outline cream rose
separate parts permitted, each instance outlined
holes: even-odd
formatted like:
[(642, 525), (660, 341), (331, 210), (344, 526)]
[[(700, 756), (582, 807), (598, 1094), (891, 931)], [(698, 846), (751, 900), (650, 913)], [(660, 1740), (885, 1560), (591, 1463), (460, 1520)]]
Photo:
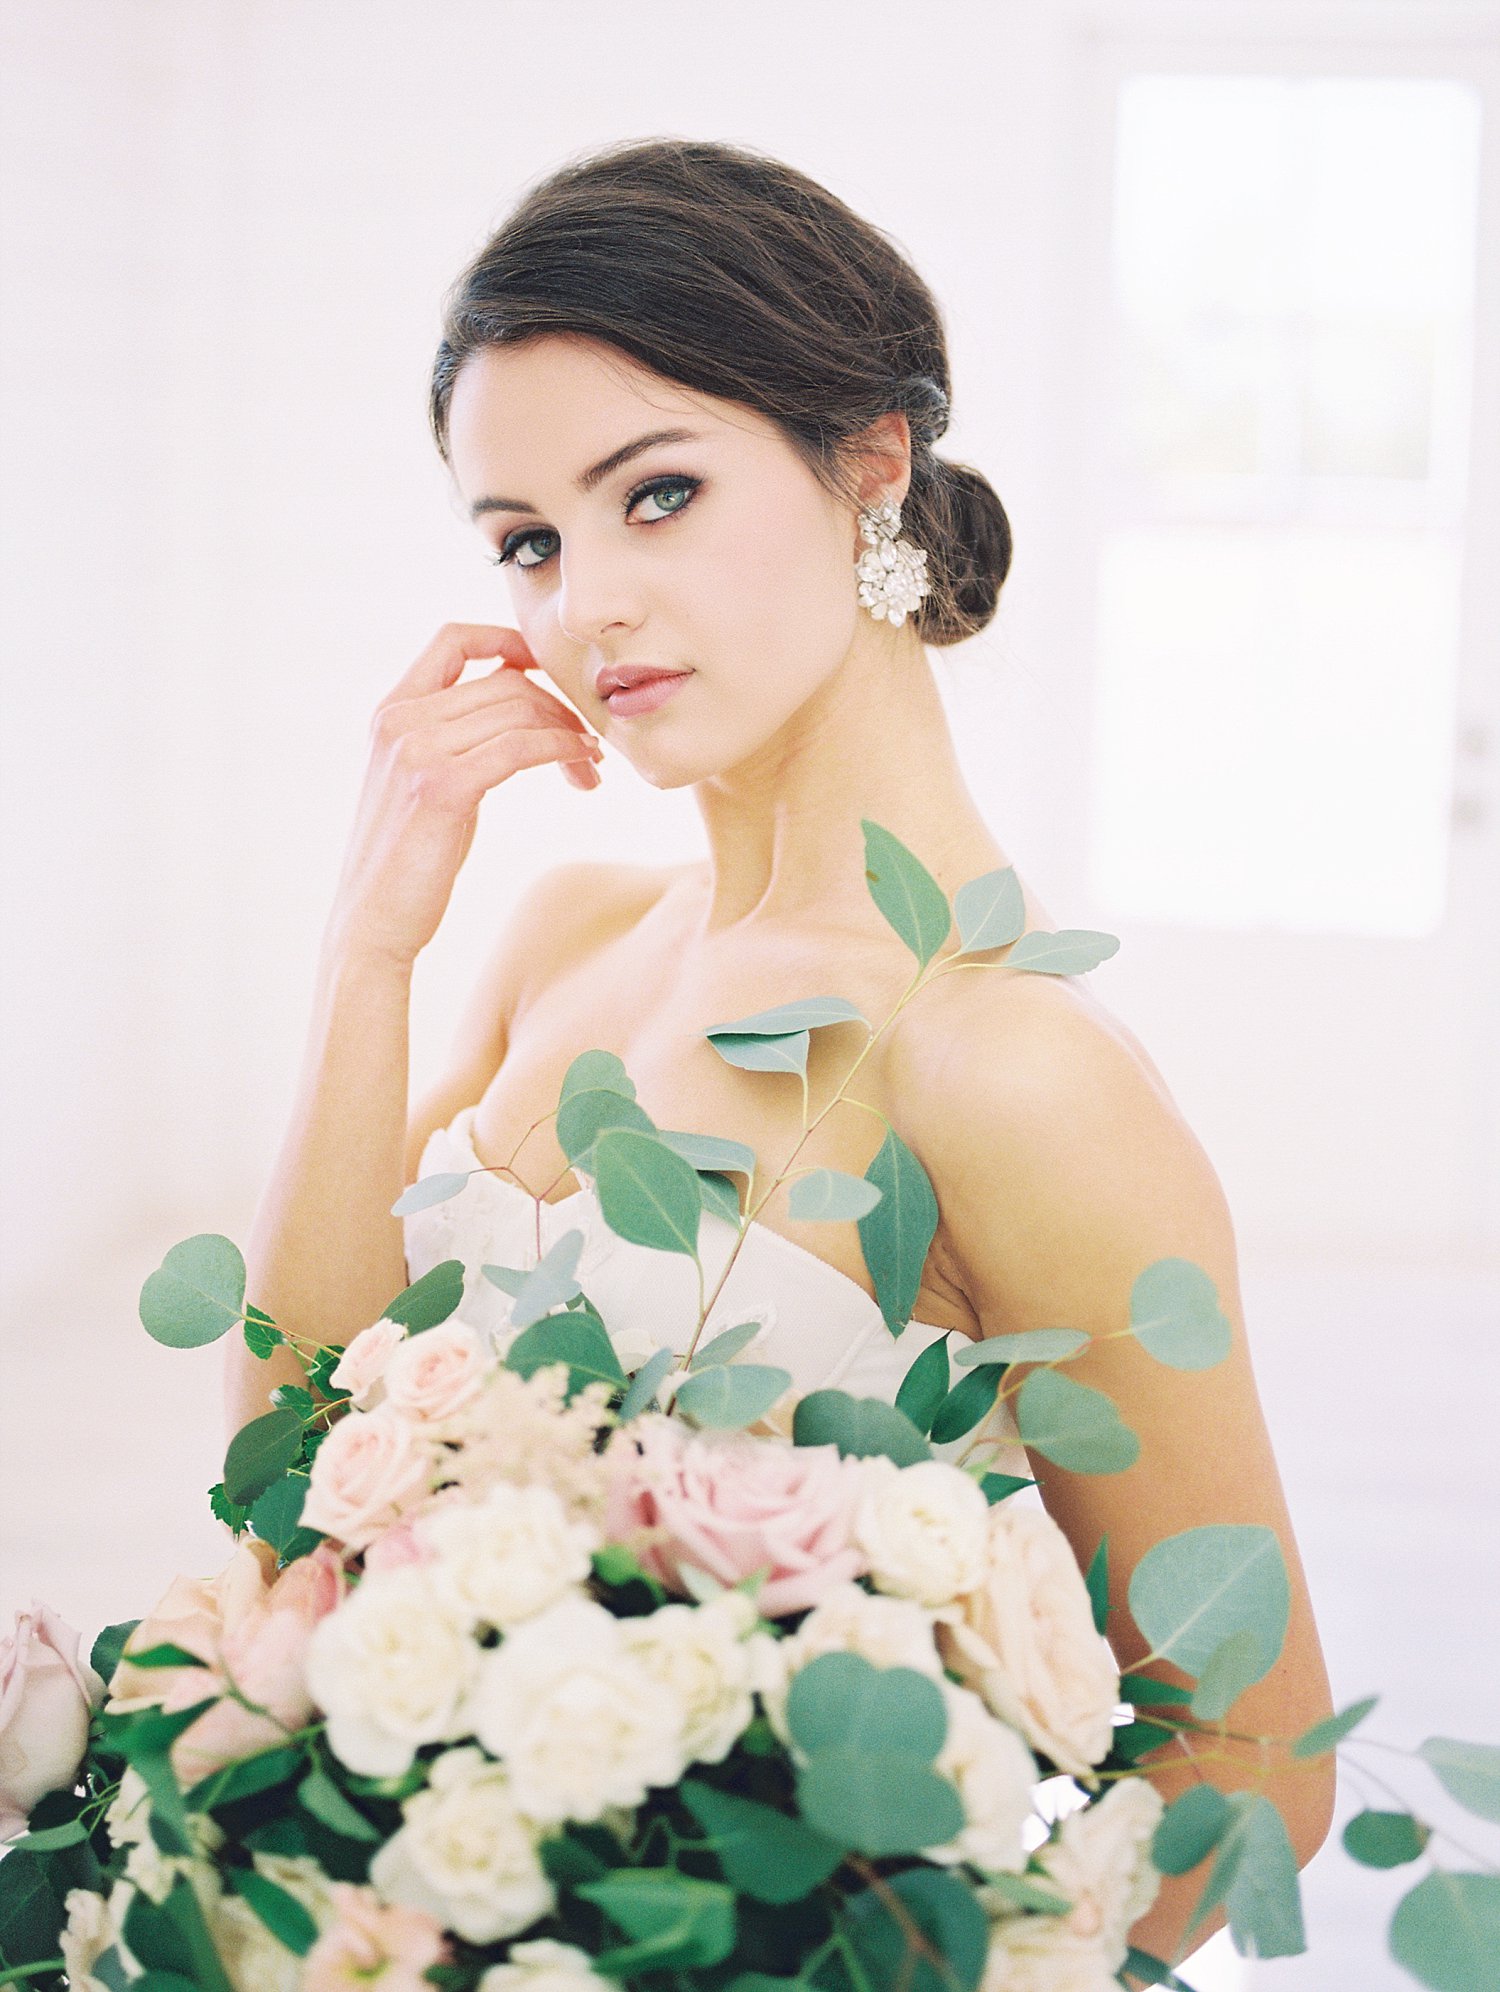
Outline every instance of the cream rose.
[(476, 1504), (453, 1502), (434, 1508), (414, 1525), (418, 1544), (431, 1555), (429, 1578), (453, 1619), (507, 1629), (550, 1605), (591, 1576), (591, 1555), (603, 1538), (592, 1524), (571, 1520), (561, 1498), (549, 1487), (500, 1483)]
[(403, 1803), (403, 1827), (376, 1854), (370, 1868), (370, 1881), (383, 1898), (422, 1910), (471, 1943), (487, 1944), (522, 1931), (555, 1906), (555, 1892), (542, 1867), (537, 1850), (538, 1831), (515, 1805), (509, 1771), (468, 1745), (442, 1754), (428, 1766), (428, 1786)]
[(1134, 1776), (1111, 1787), (1100, 1800), (1067, 1815), (1037, 1857), (1049, 1878), (1074, 1906), (1064, 1915), (1002, 1915), (993, 1925), (983, 1986), (990, 1992), (1099, 1992), (1114, 1985), (1126, 1956), (1132, 1924), (1154, 1903), (1161, 1877), (1150, 1859), (1150, 1845), (1165, 1806), (1160, 1795), (1146, 1779)]
[(1081, 1777), (1108, 1752), (1119, 1693), (1119, 1675), (1108, 1646), (1094, 1627), (1089, 1594), (1066, 1536), (1045, 1510), (1004, 1502), (990, 1509), (985, 1572), (980, 1584), (937, 1612), (939, 1645), (945, 1662), (1003, 1719), (1014, 1726), (1061, 1771)]
[(613, 1987), (618, 1981), (595, 1972), (589, 1954), (578, 1947), (552, 1939), (536, 1938), (512, 1944), (506, 1961), (488, 1968), (479, 1981), (478, 1992), (600, 1992), (601, 1987)]
[(985, 1870), (1019, 1872), (1028, 1860), (1023, 1828), (1031, 1815), (1038, 1772), (1030, 1751), (1015, 1730), (990, 1714), (978, 1696), (945, 1680), (942, 1685), (949, 1728), (933, 1767), (956, 1786), (964, 1809), (965, 1825), (952, 1841), (924, 1850), (927, 1859), (944, 1865), (966, 1860)]
[(355, 1549), (362, 1549), (399, 1519), (431, 1486), (437, 1454), (428, 1436), (411, 1421), (384, 1405), (372, 1412), (351, 1412), (335, 1423), (314, 1458), (301, 1522)]
[(878, 1667), (905, 1666), (941, 1680), (943, 1669), (935, 1641), (932, 1615), (912, 1600), (867, 1592), (861, 1585), (851, 1582), (836, 1586), (802, 1621), (794, 1633), (760, 1650), (766, 1671), (760, 1690), (769, 1722), (784, 1742), (790, 1739), (784, 1712), (791, 1679), (801, 1667), (826, 1652), (855, 1652)]
[(386, 1368), (391, 1356), (409, 1332), (405, 1325), (384, 1316), (357, 1334), (346, 1347), (329, 1378), (335, 1389), (348, 1391), (356, 1409), (369, 1410), (379, 1400)]
[(641, 1617), (620, 1621), (627, 1649), (672, 1694), (682, 1715), (685, 1757), (690, 1761), (720, 1762), (750, 1722), (754, 1711), (754, 1658), (746, 1638), (759, 1621), (755, 1606), (744, 1593), (728, 1590), (704, 1605), (669, 1604)]
[(72, 1992), (106, 1992), (103, 1983), (93, 1973), (93, 1966), (115, 1940), (105, 1898), (88, 1890), (72, 1889), (64, 1896), (68, 1922), (59, 1935), (59, 1948), (65, 1964), (68, 1984)]
[(317, 1627), (307, 1653), (307, 1680), (311, 1695), (327, 1716), (329, 1746), (351, 1770), (369, 1776), (398, 1776), (407, 1769), (418, 1746), (453, 1737), (458, 1709), (478, 1666), (479, 1648), (443, 1609), (423, 1565), (409, 1565), (366, 1575), (346, 1603)]
[(428, 1423), (444, 1421), (479, 1392), (490, 1364), (479, 1337), (473, 1329), (452, 1318), (405, 1340), (391, 1355), (384, 1372), (385, 1401), (392, 1409), (409, 1418)]
[(86, 1748), (91, 1710), (103, 1697), (104, 1682), (78, 1655), (79, 1634), (47, 1606), (34, 1600), (29, 1610), (17, 1613), (11, 1633), (0, 1644), (0, 1839), (9, 1839), (24, 1830), (30, 1810), (46, 1792), (71, 1785)]
[(883, 1454), (861, 1460), (861, 1490), (855, 1518), (855, 1537), (868, 1561), (869, 1573), (877, 1588), (933, 1607), (945, 1603), (982, 1582), (990, 1505), (977, 1482), (960, 1468), (933, 1458), (902, 1467)]
[(649, 1787), (674, 1783), (685, 1766), (682, 1716), (674, 1696), (629, 1649), (621, 1621), (591, 1599), (572, 1594), (521, 1625), (484, 1656), (467, 1715), (480, 1741), (509, 1765), (518, 1809), (540, 1824), (597, 1820), (607, 1807), (639, 1804)]

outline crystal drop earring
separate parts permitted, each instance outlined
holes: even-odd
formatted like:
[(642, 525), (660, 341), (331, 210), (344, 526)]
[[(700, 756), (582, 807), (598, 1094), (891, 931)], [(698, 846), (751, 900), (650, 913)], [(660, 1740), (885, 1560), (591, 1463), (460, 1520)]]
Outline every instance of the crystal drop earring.
[(901, 514), (899, 505), (887, 498), (878, 507), (861, 509), (858, 526), (867, 546), (854, 565), (859, 581), (858, 598), (876, 620), (888, 619), (893, 626), (902, 625), (908, 613), (914, 613), (931, 586), (926, 573), (927, 553), (899, 534)]

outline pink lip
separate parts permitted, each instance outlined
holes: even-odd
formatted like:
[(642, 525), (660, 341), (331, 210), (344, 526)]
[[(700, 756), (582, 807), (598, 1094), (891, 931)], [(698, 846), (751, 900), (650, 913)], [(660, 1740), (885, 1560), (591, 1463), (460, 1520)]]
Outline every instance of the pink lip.
[(628, 717), (652, 711), (664, 704), (692, 672), (656, 675), (642, 680), (631, 686), (619, 688), (608, 694), (605, 701), (612, 715), (619, 717)]

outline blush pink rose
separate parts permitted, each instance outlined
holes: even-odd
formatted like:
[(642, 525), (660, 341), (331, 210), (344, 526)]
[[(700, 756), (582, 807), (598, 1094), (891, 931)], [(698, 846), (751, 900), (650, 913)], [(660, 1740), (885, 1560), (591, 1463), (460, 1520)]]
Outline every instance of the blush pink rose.
[(304, 1957), (301, 1982), (305, 1992), (366, 1992), (373, 1986), (380, 1992), (428, 1992), (427, 1968), (445, 1960), (450, 1952), (438, 1923), (425, 1912), (411, 1907), (382, 1904), (371, 1889), (340, 1882), (331, 1888), (333, 1918)]
[(364, 1547), (385, 1530), (397, 1524), (428, 1490), (435, 1466), (435, 1449), (416, 1425), (386, 1404), (369, 1413), (352, 1411), (335, 1423), (315, 1456), (301, 1522), (357, 1550)]
[(405, 1326), (386, 1317), (382, 1317), (356, 1335), (346, 1347), (329, 1380), (335, 1389), (348, 1391), (356, 1408), (363, 1410), (373, 1407), (390, 1358), (408, 1332)]
[(78, 1659), (79, 1635), (48, 1607), (34, 1600), (29, 1610), (17, 1613), (12, 1632), (0, 1642), (0, 1841), (23, 1831), (30, 1810), (46, 1792), (70, 1785), (86, 1748), (91, 1709), (103, 1698), (104, 1684), (92, 1668)]
[[(304, 1657), (313, 1628), (338, 1602), (345, 1585), (338, 1555), (325, 1544), (276, 1575), (274, 1551), (267, 1545), (246, 1537), (225, 1569), (210, 1581), (176, 1578), (157, 1605), (131, 1634), (111, 1684), (113, 1710), (157, 1704), (172, 1713), (233, 1687), (266, 1713), (258, 1714), (225, 1696), (186, 1729), (171, 1746), (171, 1761), (180, 1780), (187, 1786), (230, 1763), (275, 1745), (310, 1719), (314, 1707), (304, 1682)], [(168, 1642), (196, 1655), (201, 1665), (158, 1669), (133, 1668), (130, 1656)]]
[(834, 1445), (796, 1446), (742, 1432), (688, 1434), (680, 1424), (664, 1417), (634, 1422), (613, 1436), (608, 1450), (609, 1482), (604, 1525), (607, 1536), (634, 1548), (644, 1568), (675, 1591), (686, 1591), (680, 1566), (695, 1565), (730, 1585), (762, 1569), (770, 1571), (756, 1597), (764, 1617), (782, 1616), (814, 1605), (832, 1587), (864, 1573), (868, 1565), (852, 1534), (861, 1483), (857, 1461), (842, 1458)]
[(386, 1403), (394, 1410), (409, 1418), (430, 1422), (442, 1421), (479, 1392), (488, 1367), (479, 1335), (463, 1324), (451, 1319), (404, 1341), (391, 1356), (384, 1373)]

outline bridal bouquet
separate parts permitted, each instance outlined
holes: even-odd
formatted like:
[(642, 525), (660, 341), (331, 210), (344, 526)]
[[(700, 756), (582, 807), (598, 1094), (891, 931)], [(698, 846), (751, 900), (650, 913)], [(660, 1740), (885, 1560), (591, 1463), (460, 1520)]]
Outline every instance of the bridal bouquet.
[[(464, 1264), (437, 1264), (341, 1350), (297, 1338), (245, 1300), (245, 1262), (230, 1240), (206, 1233), (175, 1246), (141, 1291), (142, 1322), (161, 1342), (199, 1347), (234, 1329), (258, 1357), (291, 1347), (304, 1375), (233, 1439), (211, 1502), (237, 1546), (213, 1579), (176, 1579), (143, 1619), (104, 1630), (83, 1663), (75, 1634), (41, 1606), (21, 1616), (0, 1665), (0, 1982), (144, 1992), (450, 1988), (458, 1992), (581, 1992), (622, 1983), (685, 1992), (1074, 1992), (1185, 1981), (1128, 1941), (1165, 1875), (1204, 1871), (1195, 1924), (1223, 1904), (1240, 1951), (1270, 1957), (1304, 1949), (1295, 1858), (1280, 1813), (1264, 1793), (1199, 1784), (1165, 1807), (1140, 1761), (1179, 1731), (1224, 1733), (1235, 1699), (1274, 1665), (1286, 1633), (1290, 1587), (1274, 1533), (1213, 1524), (1163, 1539), (1133, 1569), (1128, 1606), (1151, 1654), (1123, 1679), (1106, 1638), (1107, 1543), (1085, 1573), (1024, 1479), (986, 1469), (1003, 1406), (1031, 1450), (1075, 1472), (1123, 1471), (1139, 1444), (1109, 1398), (1065, 1374), (1090, 1337), (1066, 1325), (985, 1340), (951, 1360), (943, 1339), (915, 1359), (893, 1403), (819, 1389), (791, 1403), (789, 1430), (766, 1422), (791, 1391), (788, 1371), (743, 1359), (754, 1323), (703, 1336), (711, 1295), (687, 1351), (626, 1349), (574, 1278), (582, 1234), (569, 1232), (532, 1266), (481, 1268), (511, 1301), (507, 1331), (485, 1339), (460, 1319)], [(655, 1127), (613, 1055), (585, 1050), (568, 1070), (556, 1114), (559, 1140), (620, 1237), (695, 1257), (702, 1209), (741, 1212), (731, 1176), (756, 1174), (750, 1150)], [(810, 1169), (793, 1186), (794, 1214), (857, 1221), (879, 1304), (899, 1334), (936, 1225), (936, 1201), (915, 1157), (891, 1130), (864, 1177)], [(867, 823), (870, 891), (919, 964), (903, 1003), (931, 977), (956, 919), (964, 958), (1015, 942), (1024, 922), (1013, 872), (976, 879), (949, 903), (910, 851)], [(1433, 1865), (1396, 1911), (1393, 1954), (1438, 1992), (1498, 1982), (1500, 1877)], [(1200, 1267), (1165, 1258), (1134, 1282), (1128, 1330), (1159, 1363), (1201, 1370), (1228, 1354), (1230, 1328)], [(810, 1031), (859, 1016), (842, 998), (817, 997), (717, 1027), (707, 1035), (731, 1063), (804, 1075)], [(1500, 1819), (1500, 1750), (1434, 1738), (1419, 1752), (1461, 1805)], [(1354, 1858), (1381, 1867), (1431, 1856), (1429, 1826), (1406, 1809), (1359, 1813), (1344, 1834)], [(1006, 966), (1075, 974), (1114, 950), (1111, 936), (1073, 931), (1019, 940)], [(1367, 1700), (1279, 1746), (1306, 1761), (1341, 1747), (1371, 1711)], [(435, 1175), (405, 1191), (397, 1215), (459, 1194), (466, 1178)]]

